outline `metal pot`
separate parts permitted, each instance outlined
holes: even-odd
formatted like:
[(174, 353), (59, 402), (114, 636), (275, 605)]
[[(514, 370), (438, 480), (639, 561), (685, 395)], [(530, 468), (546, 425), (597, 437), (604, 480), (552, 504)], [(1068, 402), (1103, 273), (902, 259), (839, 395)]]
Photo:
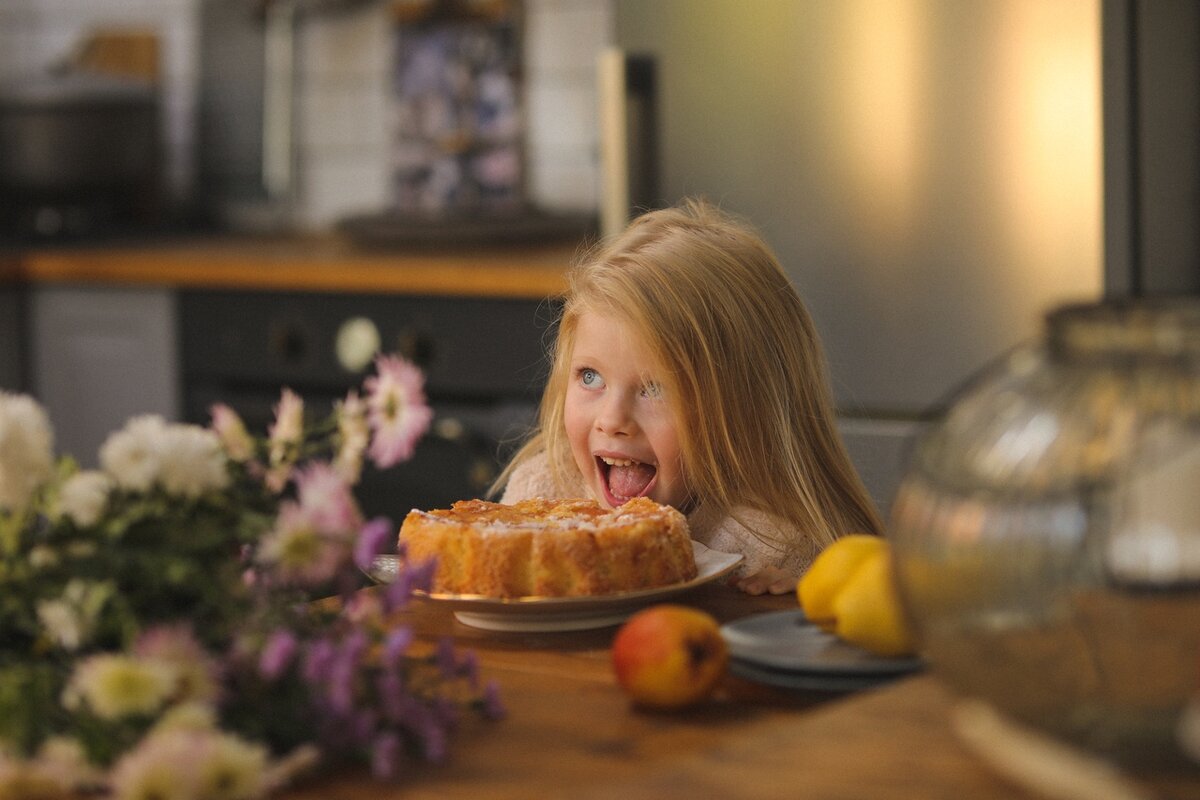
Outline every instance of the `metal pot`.
[(22, 211), (50, 208), (109, 208), (108, 215), (135, 216), (156, 205), (160, 168), (159, 100), (151, 84), (86, 73), (66, 73), (0, 87), (0, 195), (10, 206)]

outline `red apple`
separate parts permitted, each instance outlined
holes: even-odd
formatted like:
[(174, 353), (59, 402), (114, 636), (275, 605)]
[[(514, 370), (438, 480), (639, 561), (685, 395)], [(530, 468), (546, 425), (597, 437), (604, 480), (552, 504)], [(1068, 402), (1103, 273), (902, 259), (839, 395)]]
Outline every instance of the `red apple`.
[(728, 650), (716, 619), (702, 611), (682, 605), (662, 604), (639, 611), (627, 620), (614, 637), (612, 648), (612, 656), (617, 682), (636, 705), (647, 708), (668, 709), (682, 708), (696, 703), (710, 694), (724, 673), (728, 660)]

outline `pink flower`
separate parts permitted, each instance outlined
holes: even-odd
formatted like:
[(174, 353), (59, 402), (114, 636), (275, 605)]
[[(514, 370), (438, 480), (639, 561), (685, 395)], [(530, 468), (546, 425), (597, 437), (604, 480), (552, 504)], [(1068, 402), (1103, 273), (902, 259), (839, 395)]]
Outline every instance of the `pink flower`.
[(200, 645), (187, 622), (182, 624), (156, 626), (146, 629), (135, 642), (134, 652), (138, 657), (157, 660), (170, 665), (176, 672), (176, 686), (172, 700), (196, 700), (206, 702), (216, 701), (220, 693), (220, 681), (221, 665)]
[(233, 461), (240, 463), (244, 463), (252, 457), (254, 449), (254, 443), (241, 418), (232, 408), (222, 402), (213, 405), (210, 412), (212, 419), (212, 429), (217, 435), (228, 457)]
[(259, 557), (264, 563), (271, 566), (280, 579), (294, 585), (317, 586), (333, 578), (341, 566), (348, 561), (348, 548), (337, 540), (320, 533), (304, 509), (295, 503), (286, 500), (281, 506), (274, 528), (263, 539)]
[(323, 462), (314, 462), (297, 473), (296, 480), (298, 500), (304, 513), (318, 533), (350, 539), (362, 523), (361, 515), (354, 497), (349, 487), (333, 467)]
[(412, 364), (396, 356), (381, 355), (376, 360), (377, 375), (367, 379), (364, 384), (368, 392), (368, 416), (374, 437), (368, 453), (377, 467), (384, 469), (411, 458), (418, 440), (428, 429), (434, 414), (427, 404), (423, 389), (424, 377), (420, 370)]

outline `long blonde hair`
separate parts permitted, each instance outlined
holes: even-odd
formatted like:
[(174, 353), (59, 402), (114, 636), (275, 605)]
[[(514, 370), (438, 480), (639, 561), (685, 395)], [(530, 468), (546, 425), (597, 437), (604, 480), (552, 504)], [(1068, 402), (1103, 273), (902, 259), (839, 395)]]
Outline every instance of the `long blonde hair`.
[(517, 453), (496, 484), (503, 485), (516, 464), (545, 452), (556, 482), (564, 489), (577, 473), (564, 427), (564, 407), (576, 326), (581, 312), (591, 311), (620, 317), (644, 341), (663, 371), (659, 378), (676, 419), (686, 479), (696, 508), (723, 515), (741, 506), (777, 514), (822, 546), (851, 531), (881, 533), (883, 524), (844, 448), (836, 427), (827, 369), (812, 318), (774, 255), (750, 225), (701, 201), (689, 200), (680, 206), (646, 213), (633, 221), (624, 232), (592, 249), (571, 269), (536, 432)]

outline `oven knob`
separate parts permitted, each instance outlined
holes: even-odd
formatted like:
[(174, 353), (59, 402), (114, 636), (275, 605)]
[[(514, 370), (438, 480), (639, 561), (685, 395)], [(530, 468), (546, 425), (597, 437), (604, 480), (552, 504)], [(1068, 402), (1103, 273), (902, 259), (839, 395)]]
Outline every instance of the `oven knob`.
[(355, 317), (345, 320), (340, 326), (335, 337), (335, 351), (337, 359), (342, 368), (351, 373), (358, 373), (364, 370), (373, 360), (381, 345), (381, 337), (378, 329), (374, 322), (364, 317)]
[(412, 329), (406, 329), (401, 331), (397, 339), (397, 350), (405, 358), (417, 366), (423, 368), (428, 368), (432, 361), (434, 348), (433, 343), (428, 335)]
[(296, 364), (304, 360), (308, 350), (308, 343), (305, 334), (299, 327), (288, 324), (275, 326), (269, 337), (269, 350), (286, 364)]

